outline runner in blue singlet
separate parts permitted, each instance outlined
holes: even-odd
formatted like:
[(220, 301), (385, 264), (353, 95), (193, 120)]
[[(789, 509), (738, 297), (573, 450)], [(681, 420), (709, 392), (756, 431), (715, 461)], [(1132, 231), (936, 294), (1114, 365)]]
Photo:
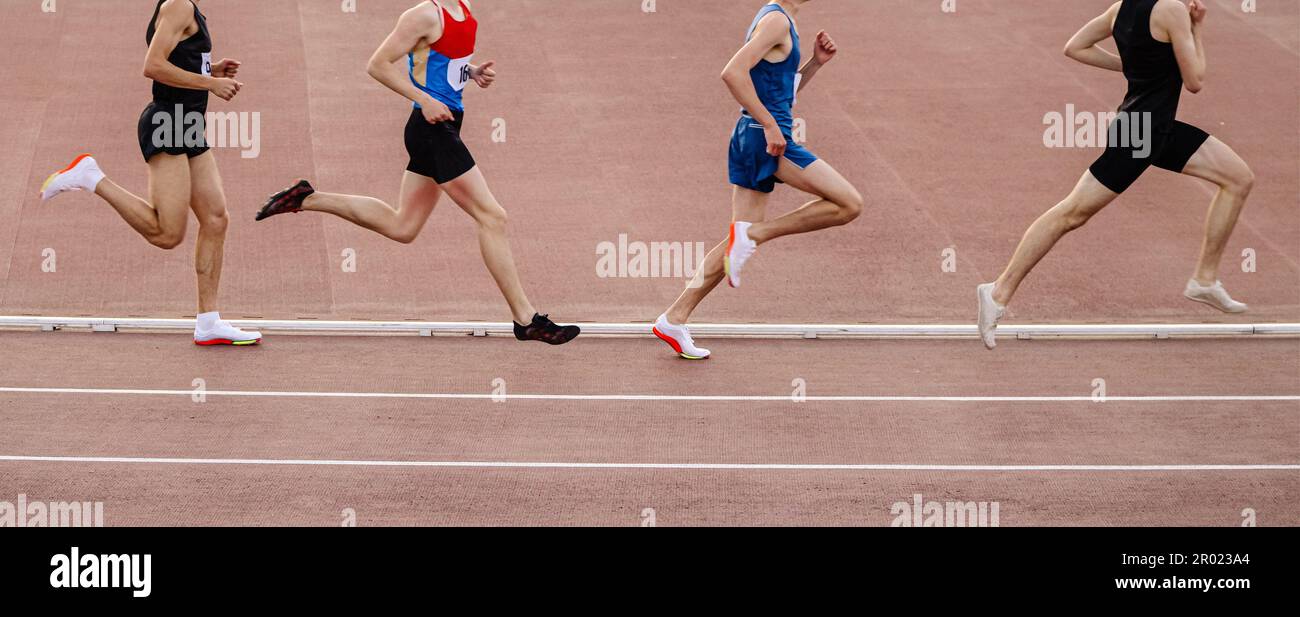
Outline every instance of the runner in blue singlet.
[[(824, 31), (817, 34), (813, 57), (804, 63), (795, 16), (809, 0), (775, 0), (761, 8), (749, 29), (744, 47), (735, 55), (723, 72), (723, 80), (744, 110), (732, 135), (729, 159), (729, 176), (733, 189), (733, 218), (729, 238), (711, 251), (687, 289), (657, 321), (652, 331), (681, 357), (695, 360), (709, 358), (710, 352), (695, 345), (685, 324), (696, 307), (726, 277), (731, 287), (739, 287), (742, 268), (758, 246), (776, 238), (847, 224), (858, 217), (864, 205), (861, 194), (833, 168), (793, 140), (793, 108), (797, 94), (838, 51), (834, 42)], [(769, 221), (765, 219), (768, 198), (777, 183), (785, 183), (817, 198), (796, 210)]]

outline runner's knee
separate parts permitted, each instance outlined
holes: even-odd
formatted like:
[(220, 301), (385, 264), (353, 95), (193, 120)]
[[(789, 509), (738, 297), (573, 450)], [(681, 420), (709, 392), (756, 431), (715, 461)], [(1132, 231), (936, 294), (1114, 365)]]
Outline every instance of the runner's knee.
[(840, 198), (837, 204), (840, 208), (842, 222), (846, 224), (855, 220), (860, 216), (865, 206), (864, 199), (860, 193), (854, 188), (850, 187), (845, 196)]
[(228, 229), (229, 223), (229, 216), (227, 212), (223, 211), (215, 214), (206, 214), (198, 219), (201, 231), (211, 234), (225, 235)]
[(1247, 166), (1243, 165), (1241, 169), (1229, 175), (1229, 176), (1222, 186), (1224, 190), (1242, 197), (1248, 196), (1253, 189), (1256, 179), (1254, 172)]
[(151, 244), (163, 250), (171, 250), (176, 248), (184, 241), (184, 229), (180, 230), (165, 230), (160, 233), (150, 237), (148, 239)]
[(411, 226), (406, 225), (389, 234), (389, 238), (399, 243), (408, 245), (413, 243), (419, 235), (420, 230)]
[(507, 226), (509, 217), (505, 209), (498, 205), (494, 205), (480, 211), (476, 217), (479, 225), (487, 229), (497, 231), (504, 231)]
[(1060, 223), (1065, 232), (1074, 231), (1084, 226), (1092, 217), (1094, 213), (1083, 208), (1077, 203), (1067, 200), (1058, 206), (1060, 218)]

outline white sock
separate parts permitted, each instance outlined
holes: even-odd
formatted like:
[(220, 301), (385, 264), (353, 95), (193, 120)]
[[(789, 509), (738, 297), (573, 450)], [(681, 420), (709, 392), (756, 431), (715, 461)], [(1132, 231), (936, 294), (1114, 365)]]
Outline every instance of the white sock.
[(100, 184), (107, 175), (101, 171), (97, 169), (88, 175), (88, 187), (90, 192), (95, 192), (97, 189), (99, 182)]
[(208, 331), (215, 329), (220, 320), (219, 312), (212, 312), (197, 315), (197, 329)]

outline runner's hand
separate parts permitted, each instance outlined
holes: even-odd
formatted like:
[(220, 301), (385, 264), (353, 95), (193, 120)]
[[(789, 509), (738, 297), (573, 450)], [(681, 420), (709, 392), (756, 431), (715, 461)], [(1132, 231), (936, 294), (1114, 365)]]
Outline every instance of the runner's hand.
[(226, 101), (230, 101), (238, 94), (243, 84), (233, 79), (227, 78), (214, 78), (212, 83), (209, 87), (209, 91), (216, 96)]
[(1203, 22), (1207, 14), (1207, 8), (1201, 0), (1191, 0), (1188, 5), (1188, 9), (1192, 20), (1193, 26), (1200, 26)]
[(770, 156), (777, 157), (781, 157), (785, 152), (787, 145), (786, 139), (779, 126), (764, 127), (764, 133), (767, 144), (767, 152)]
[(223, 59), (211, 67), (211, 73), (213, 77), (222, 78), (234, 78), (237, 74), (242, 63), (236, 60), (230, 59)]
[(422, 103), (421, 104), (423, 116), (429, 124), (437, 124), (454, 120), (454, 116), (449, 108), (444, 104), (438, 101), (431, 99)]
[(475, 83), (481, 88), (487, 88), (491, 86), (495, 80), (496, 76), (496, 72), (491, 68), (496, 64), (492, 61), (488, 61), (482, 65), (478, 66), (473, 72), (471, 76)]
[(814, 57), (815, 61), (823, 65), (832, 60), (836, 55), (838, 51), (837, 47), (833, 39), (824, 31), (820, 31), (816, 38), (815, 54)]

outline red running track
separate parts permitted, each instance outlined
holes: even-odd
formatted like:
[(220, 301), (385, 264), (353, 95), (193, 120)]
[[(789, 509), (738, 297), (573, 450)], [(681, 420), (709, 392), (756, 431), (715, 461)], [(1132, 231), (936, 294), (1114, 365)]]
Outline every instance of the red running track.
[[(388, 337), (280, 337), (261, 348), (206, 350), (179, 345), (175, 335), (7, 334), (0, 382), (0, 494), (49, 501), (103, 501), (109, 525), (338, 525), (349, 508), (363, 525), (637, 525), (650, 507), (659, 525), (890, 525), (893, 504), (914, 500), (999, 503), (999, 525), (1238, 525), (1249, 508), (1260, 525), (1300, 525), (1300, 341), (1293, 339), (1128, 341), (1010, 341), (990, 355), (974, 341), (810, 341), (712, 340), (718, 357), (702, 364), (679, 361), (655, 340), (579, 338), (568, 355), (503, 339)], [(828, 400), (823, 397), (904, 396), (922, 400)], [(1107, 401), (1093, 402), (1096, 378), (1106, 380)], [(199, 403), (190, 396), (198, 378), (209, 394)], [(414, 398), (419, 394), (477, 395), (470, 399)], [(107, 457), (129, 461), (72, 461), (67, 457)], [(892, 465), (898, 468), (852, 469), (843, 465)], [(1079, 400), (1027, 400), (1022, 397), (1083, 397)], [(355, 398), (356, 393), (389, 393), (385, 398)], [(536, 394), (562, 395), (549, 401), (521, 397)], [(1088, 466), (1061, 470), (1036, 469), (1045, 465)], [(132, 395), (121, 389), (175, 391)], [(712, 400), (682, 400), (683, 396), (723, 396)], [(1156, 395), (1176, 400), (1121, 400)], [(807, 399), (794, 400), (799, 379)]]

